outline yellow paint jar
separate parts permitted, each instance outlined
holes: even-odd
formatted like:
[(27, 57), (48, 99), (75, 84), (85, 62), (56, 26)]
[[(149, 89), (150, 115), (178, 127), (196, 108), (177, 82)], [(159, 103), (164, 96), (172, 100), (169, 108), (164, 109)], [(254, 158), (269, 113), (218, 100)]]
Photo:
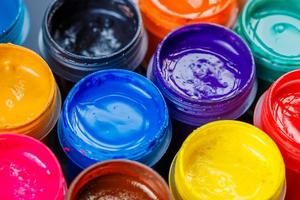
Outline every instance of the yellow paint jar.
[(170, 188), (175, 200), (233, 200), (237, 199), (242, 200), (275, 200), (284, 199), (285, 193), (285, 169), (283, 159), (275, 143), (262, 131), (251, 125), (242, 122), (234, 121), (217, 121), (206, 125), (194, 131), (186, 140), (174, 160), (170, 171), (169, 178)]
[(58, 89), (53, 75), (47, 63), (37, 54), (30, 50), (23, 47), (11, 44), (0, 44), (0, 126), (0, 133), (18, 133), (30, 136), (42, 140), (47, 136), (56, 124), (60, 112), (61, 104), (61, 99), (59, 89)]

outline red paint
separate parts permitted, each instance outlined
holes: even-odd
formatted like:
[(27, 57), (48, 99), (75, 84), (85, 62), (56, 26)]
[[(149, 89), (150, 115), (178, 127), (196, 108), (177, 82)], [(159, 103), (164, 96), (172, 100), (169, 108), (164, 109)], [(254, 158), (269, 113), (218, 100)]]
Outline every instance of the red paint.
[(300, 70), (296, 70), (283, 76), (275, 82), (260, 100), (260, 101), (256, 107), (254, 121), (255, 125), (259, 127), (270, 135), (279, 147), (286, 163), (287, 173), (287, 200), (299, 200), (300, 178)]
[(66, 187), (62, 171), (57, 160), (51, 151), (42, 143), (32, 138), (23, 135), (5, 134), (0, 134), (0, 175), (1, 179), (0, 184), (0, 200), (18, 200), (22, 199), (27, 200), (63, 200)]
[(136, 162), (120, 160), (113, 161), (110, 161), (97, 164), (89, 168), (79, 175), (71, 185), (67, 200), (111, 199), (120, 200), (124, 199), (137, 200), (143, 199), (144, 200), (171, 200), (170, 192), (167, 185), (159, 175), (151, 169), (141, 164), (136, 163)]

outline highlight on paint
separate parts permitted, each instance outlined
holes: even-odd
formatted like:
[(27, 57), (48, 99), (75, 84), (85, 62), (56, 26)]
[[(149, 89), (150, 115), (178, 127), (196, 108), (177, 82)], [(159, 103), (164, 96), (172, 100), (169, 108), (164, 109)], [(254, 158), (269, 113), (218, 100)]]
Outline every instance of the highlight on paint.
[(94, 73), (81, 80), (71, 91), (66, 99), (58, 125), (58, 134), (61, 145), (69, 159), (80, 168), (83, 169), (91, 165), (101, 161), (120, 158), (138, 161), (147, 165), (152, 166), (161, 158), (166, 151), (170, 143), (172, 131), (167, 106), (162, 95), (152, 82), (140, 75), (126, 70), (106, 70)]
[(0, 199), (5, 200), (17, 200), (21, 199), (40, 200), (44, 199), (59, 200), (63, 200), (67, 189), (66, 185), (60, 165), (53, 153), (42, 143), (30, 137), (17, 134), (0, 134), (0, 175), (1, 179), (0, 184)]
[(23, 134), (40, 139), (45, 138), (50, 132), (55, 125), (59, 115), (61, 102), (59, 90), (56, 85), (56, 82), (50, 69), (46, 62), (38, 55), (32, 51), (23, 47), (10, 44), (0, 44), (0, 108), (1, 112), (0, 121), (0, 133), (16, 133)]
[(254, 124), (269, 134), (272, 139), (277, 143), (285, 160), (287, 171), (287, 199), (295, 200), (299, 198), (298, 189), (300, 185), (300, 145), (300, 105), (300, 70), (296, 70), (284, 75), (275, 82), (262, 96), (256, 106), (254, 117)]
[(170, 33), (162, 42), (153, 56), (152, 61), (149, 65), (148, 70), (148, 76), (159, 88), (167, 100), (171, 117), (181, 122), (194, 126), (199, 126), (209, 122), (221, 119), (237, 119), (246, 112), (254, 100), (257, 90), (254, 60), (249, 48), (238, 36), (228, 29), (216, 25), (203, 23), (186, 26)]
[(101, 162), (88, 168), (79, 175), (73, 182), (70, 187), (70, 190), (67, 196), (66, 200), (76, 200), (99, 199), (119, 199), (142, 200), (171, 200), (171, 194), (166, 183), (155, 171), (148, 167), (136, 162), (123, 160), (115, 160), (113, 161)]
[(62, 79), (75, 83), (87, 75), (100, 70), (121, 68), (122, 69), (135, 70), (143, 61), (148, 46), (148, 42), (139, 10), (131, 0), (92, 0), (62, 1), (56, 0), (51, 3), (46, 12), (42, 26), (39, 45), (40, 45), (40, 50), (43, 56), (51, 66), (53, 71)]
[(256, 61), (257, 69), (257, 74), (263, 88), (265, 90), (277, 79), (284, 74), (288, 72), (300, 68), (300, 45), (295, 45), (300, 43), (300, 5), (298, 0), (256, 0), (254, 1), (249, 1), (242, 12), (236, 25), (236, 32), (240, 34), (247, 43), (253, 52)]
[(283, 200), (285, 193), (285, 170), (283, 160), (279, 150), (274, 142), (262, 131), (251, 125), (242, 122), (234, 121), (218, 121), (207, 124), (196, 130), (186, 139), (173, 162), (170, 170), (169, 179), (170, 188), (175, 200), (185, 200), (198, 199), (205, 200), (228, 199), (278, 199)]

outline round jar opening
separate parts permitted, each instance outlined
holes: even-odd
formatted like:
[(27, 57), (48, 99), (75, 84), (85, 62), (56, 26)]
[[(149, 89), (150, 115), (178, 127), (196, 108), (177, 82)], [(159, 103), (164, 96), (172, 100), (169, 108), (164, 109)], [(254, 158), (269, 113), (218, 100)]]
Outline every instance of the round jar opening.
[(71, 200), (83, 200), (91, 198), (108, 199), (127, 199), (138, 200), (142, 199), (149, 200), (171, 200), (171, 196), (166, 183), (164, 181), (158, 174), (151, 169), (138, 163), (130, 161), (120, 160), (116, 160), (114, 161), (110, 161), (97, 164), (89, 168), (80, 174), (71, 185), (69, 195), (66, 199)]
[(0, 1), (0, 37), (3, 33), (4, 34), (10, 30), (16, 22), (21, 12), (21, 5), (22, 0), (4, 0)]
[[(127, 0), (105, 0), (101, 1), (93, 0), (76, 0), (74, 1), (56, 1), (48, 11), (47, 27), (51, 38), (62, 51), (70, 55), (93, 59), (109, 57), (117, 54), (130, 47), (138, 37), (140, 30), (141, 23), (139, 14), (133, 3)], [(65, 18), (66, 15), (70, 17)]]

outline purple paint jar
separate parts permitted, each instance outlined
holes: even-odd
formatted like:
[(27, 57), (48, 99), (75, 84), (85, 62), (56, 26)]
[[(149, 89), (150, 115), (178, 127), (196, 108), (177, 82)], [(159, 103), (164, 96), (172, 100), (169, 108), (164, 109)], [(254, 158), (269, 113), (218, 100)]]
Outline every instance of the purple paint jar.
[(194, 126), (199, 126), (212, 121), (224, 119), (237, 119), (245, 113), (254, 101), (257, 90), (257, 86), (254, 60), (250, 50), (240, 37), (227, 28), (211, 24), (195, 24), (180, 28), (171, 33), (162, 41), (153, 57), (148, 69), (148, 76), (159, 88), (167, 100), (170, 112), (172, 118), (182, 123)]

